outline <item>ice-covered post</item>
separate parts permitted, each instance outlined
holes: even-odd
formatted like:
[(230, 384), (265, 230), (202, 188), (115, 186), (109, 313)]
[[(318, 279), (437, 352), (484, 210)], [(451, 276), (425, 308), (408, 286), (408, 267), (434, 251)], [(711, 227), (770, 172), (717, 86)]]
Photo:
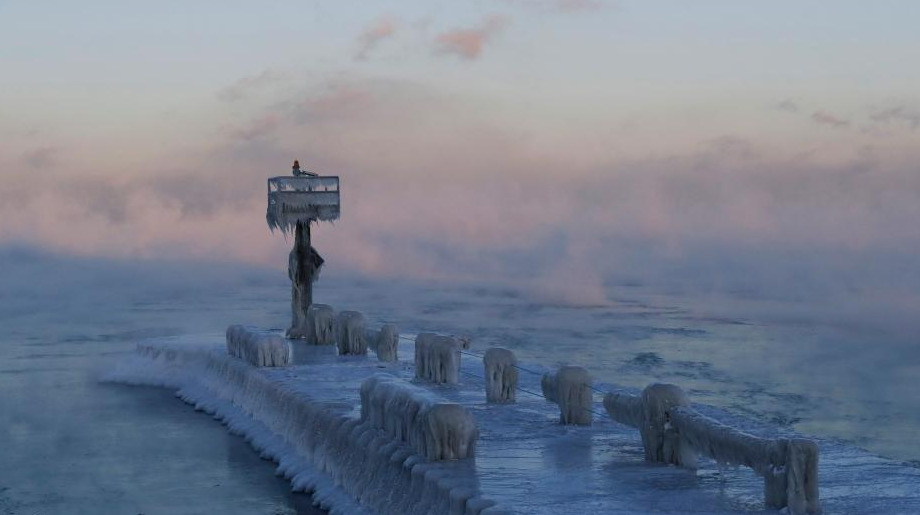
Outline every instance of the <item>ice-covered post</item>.
[(271, 230), (279, 229), (285, 234), (294, 233), (294, 246), (289, 255), (288, 274), (292, 284), (292, 323), (287, 332), (288, 336), (294, 338), (305, 338), (310, 336), (307, 325), (307, 312), (312, 303), (312, 285), (317, 278), (324, 261), (311, 244), (311, 224), (320, 221), (333, 221), (340, 217), (339, 177), (327, 177), (299, 176), (297, 177), (275, 177), (268, 180), (268, 203), (266, 219)]
[(561, 424), (592, 425), (592, 394), (591, 389), (592, 379), (588, 371), (582, 367), (572, 366), (563, 366), (555, 373), (548, 373), (543, 376), (541, 383), (543, 394), (546, 399), (559, 405), (560, 411), (560, 420)]
[(459, 343), (455, 338), (431, 333), (420, 333), (415, 339), (415, 359), (416, 377), (440, 384), (457, 384), (459, 380), (461, 348)]
[(341, 311), (336, 319), (336, 338), (338, 351), (340, 355), (365, 355), (367, 352), (367, 343), (364, 317), (360, 312), (352, 311)]
[(655, 383), (646, 387), (639, 396), (618, 392), (608, 393), (604, 399), (604, 406), (611, 418), (618, 422), (638, 428), (642, 439), (646, 459), (650, 461), (692, 467), (696, 466), (696, 454), (682, 443), (671, 418), (673, 410), (690, 405), (690, 400), (683, 390), (676, 385)]
[(398, 328), (392, 324), (384, 324), (376, 335), (375, 342), (375, 351), (379, 360), (385, 362), (392, 362), (397, 361), (397, 357), (399, 333)]
[(512, 351), (503, 348), (495, 347), (487, 350), (483, 359), (484, 365), (487, 403), (514, 403), (518, 380), (517, 361)]

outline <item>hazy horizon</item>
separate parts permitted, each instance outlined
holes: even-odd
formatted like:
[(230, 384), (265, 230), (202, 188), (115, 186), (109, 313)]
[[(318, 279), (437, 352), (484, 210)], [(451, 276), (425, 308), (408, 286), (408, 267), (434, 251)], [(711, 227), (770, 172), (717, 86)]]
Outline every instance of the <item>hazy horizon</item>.
[(920, 248), (920, 146), (920, 72), (908, 65), (920, 39), (910, 22), (920, 7), (909, 2), (772, 3), (568, 0), (495, 0), (463, 2), (275, 2), (261, 6), (201, 2), (130, 6), (119, 3), (0, 3), (0, 52), (5, 64), (0, 110), (0, 246), (23, 245), (66, 255), (106, 258), (230, 261), (284, 269), (289, 243), (264, 224), (266, 177), (286, 174), (295, 157), (308, 169), (342, 176), (342, 220), (315, 230), (316, 245), (332, 269), (407, 279), (494, 280), (577, 305), (604, 302), (604, 284), (639, 282), (671, 291), (738, 293), (767, 299), (800, 300), (811, 309), (842, 305), (845, 317), (873, 319), (892, 311), (905, 322), (920, 303), (920, 269), (914, 257)]

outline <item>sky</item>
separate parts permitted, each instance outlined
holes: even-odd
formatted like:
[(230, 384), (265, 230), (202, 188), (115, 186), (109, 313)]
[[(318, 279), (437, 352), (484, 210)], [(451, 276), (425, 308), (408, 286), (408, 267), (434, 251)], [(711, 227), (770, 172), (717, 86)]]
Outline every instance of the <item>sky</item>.
[(266, 177), (287, 174), (293, 158), (314, 171), (342, 177), (342, 220), (315, 229), (315, 244), (333, 271), (356, 271), (370, 276), (505, 281), (574, 303), (604, 302), (606, 285), (637, 282), (674, 290), (746, 292), (767, 298), (872, 299), (872, 306), (920, 307), (920, 223), (920, 67), (913, 65), (920, 57), (920, 3), (909, 1), (482, 0), (194, 2), (0, 1), (0, 246), (28, 246), (66, 255), (107, 259), (194, 259), (285, 268), (290, 241), (269, 231), (264, 221)]

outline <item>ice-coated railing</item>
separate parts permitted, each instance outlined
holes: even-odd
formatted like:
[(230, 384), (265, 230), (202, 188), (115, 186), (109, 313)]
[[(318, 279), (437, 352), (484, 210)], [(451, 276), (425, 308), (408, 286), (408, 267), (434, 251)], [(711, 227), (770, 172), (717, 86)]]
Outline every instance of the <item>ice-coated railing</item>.
[(269, 193), (276, 192), (339, 192), (339, 176), (280, 176), (268, 179), (268, 189)]
[(268, 203), (266, 215), (267, 223), (272, 230), (277, 229), (287, 232), (292, 231), (298, 222), (307, 223), (317, 220), (330, 221), (338, 219), (340, 214), (340, 200), (339, 177), (335, 176), (321, 177), (275, 177), (268, 179)]
[(604, 405), (609, 415), (616, 421), (639, 429), (647, 460), (695, 468), (697, 455), (705, 455), (721, 463), (746, 466), (764, 477), (764, 499), (767, 507), (778, 509), (788, 507), (792, 514), (815, 514), (821, 512), (818, 484), (818, 470), (819, 452), (815, 442), (807, 439), (763, 438), (740, 431), (703, 415), (694, 410), (687, 395), (678, 386), (667, 384), (651, 384), (639, 396), (621, 392), (609, 392), (604, 399)]

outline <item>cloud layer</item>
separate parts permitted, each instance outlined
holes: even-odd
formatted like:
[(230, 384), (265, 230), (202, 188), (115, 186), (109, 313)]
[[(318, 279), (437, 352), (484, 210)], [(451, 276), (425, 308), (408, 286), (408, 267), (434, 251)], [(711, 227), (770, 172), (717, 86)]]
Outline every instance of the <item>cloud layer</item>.
[[(334, 75), (252, 105), (198, 155), (163, 157), (146, 169), (130, 174), (76, 168), (43, 170), (41, 187), (36, 188), (30, 168), (58, 154), (42, 144), (14, 161), (23, 172), (0, 184), (0, 241), (35, 242), (70, 252), (111, 255), (216, 257), (283, 267), (288, 241), (269, 234), (264, 224), (265, 176), (286, 174), (290, 160), (297, 158), (309, 169), (343, 175), (343, 219), (317, 230), (317, 243), (333, 269), (350, 269), (381, 276), (494, 280), (587, 302), (603, 302), (603, 284), (610, 281), (656, 283), (663, 288), (755, 292), (762, 295), (835, 295), (843, 291), (887, 291), (909, 296), (920, 283), (920, 271), (910, 258), (920, 250), (920, 179), (912, 155), (879, 154), (869, 145), (830, 161), (793, 153), (782, 156), (737, 135), (699, 141), (696, 151), (616, 159), (586, 147), (536, 145), (521, 127), (496, 125), (488, 108), (470, 99), (446, 95), (415, 83)], [(885, 263), (881, 270), (866, 270), (867, 263)]]
[(364, 29), (358, 38), (358, 49), (355, 55), (355, 60), (365, 60), (370, 52), (375, 48), (383, 41), (393, 37), (397, 31), (397, 24), (394, 18), (387, 16), (381, 16), (374, 21)]
[(485, 46), (499, 35), (510, 24), (510, 17), (503, 15), (495, 14), (487, 17), (475, 27), (451, 29), (436, 36), (436, 52), (440, 54), (454, 55), (467, 60), (474, 60), (480, 57)]

